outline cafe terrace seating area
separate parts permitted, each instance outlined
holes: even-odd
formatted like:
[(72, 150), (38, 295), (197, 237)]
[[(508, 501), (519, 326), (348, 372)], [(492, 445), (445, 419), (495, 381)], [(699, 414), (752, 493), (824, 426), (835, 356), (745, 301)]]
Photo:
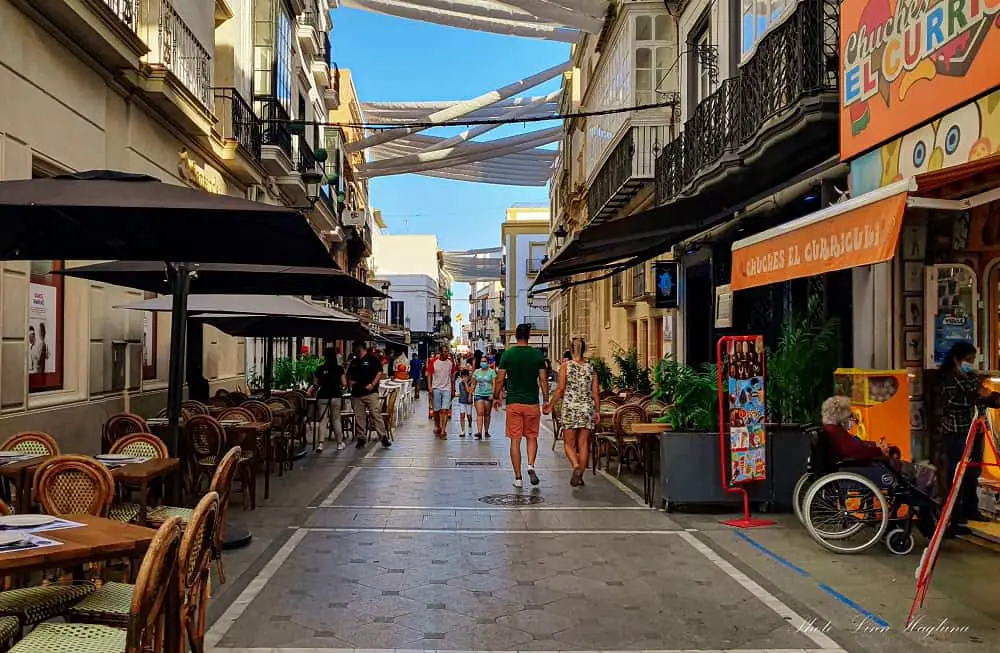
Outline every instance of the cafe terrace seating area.
[[(19, 653), (107, 653), (145, 650), (175, 653), (204, 650), (206, 611), (213, 583), (226, 583), (223, 546), (231, 498), (238, 493), (242, 511), (256, 509), (260, 484), (264, 502), (269, 498), (271, 477), (295, 473), (294, 461), (333, 431), (327, 406), (301, 391), (252, 394), (246, 390), (222, 391), (207, 402), (184, 401), (177, 457), (170, 457), (165, 441), (169, 428), (164, 414), (144, 417), (126, 412), (109, 417), (100, 435), (101, 453), (93, 456), (61, 451), (56, 438), (44, 432), (11, 433), (0, 445), (0, 578), (0, 651)], [(380, 391), (382, 416), (391, 434), (413, 408), (413, 392), (408, 382), (382, 381)], [(346, 438), (373, 439), (372, 419), (365, 433), (359, 433), (349, 397), (344, 399), (340, 414)]]

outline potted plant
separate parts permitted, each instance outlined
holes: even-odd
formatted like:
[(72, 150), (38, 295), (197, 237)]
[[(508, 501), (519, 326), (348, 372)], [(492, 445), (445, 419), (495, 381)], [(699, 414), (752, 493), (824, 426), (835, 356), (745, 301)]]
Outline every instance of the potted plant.
[(804, 471), (810, 448), (805, 428), (808, 424), (819, 424), (821, 403), (834, 393), (833, 373), (841, 359), (839, 325), (837, 319), (823, 319), (817, 298), (812, 298), (804, 312), (788, 316), (782, 323), (777, 344), (766, 351), (766, 400), (769, 425), (767, 446), (768, 474), (773, 500), (782, 509), (790, 508), (795, 483)]
[(602, 392), (611, 392), (613, 389), (613, 374), (607, 363), (602, 359), (598, 357), (589, 358), (589, 362), (597, 377), (600, 388)]
[(650, 369), (640, 364), (638, 352), (634, 347), (627, 350), (616, 350), (612, 356), (619, 373), (613, 379), (613, 388), (619, 392), (637, 392), (647, 395), (652, 394), (653, 388), (650, 379)]

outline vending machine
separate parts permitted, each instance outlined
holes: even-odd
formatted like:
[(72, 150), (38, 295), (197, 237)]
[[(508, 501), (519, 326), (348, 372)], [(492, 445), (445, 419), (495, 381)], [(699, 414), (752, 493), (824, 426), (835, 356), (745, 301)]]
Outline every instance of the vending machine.
[(850, 397), (856, 423), (851, 433), (863, 440), (898, 447), (902, 460), (912, 461), (911, 421), (907, 374), (906, 370), (868, 370), (848, 368), (842, 368), (835, 371), (834, 378), (836, 394)]

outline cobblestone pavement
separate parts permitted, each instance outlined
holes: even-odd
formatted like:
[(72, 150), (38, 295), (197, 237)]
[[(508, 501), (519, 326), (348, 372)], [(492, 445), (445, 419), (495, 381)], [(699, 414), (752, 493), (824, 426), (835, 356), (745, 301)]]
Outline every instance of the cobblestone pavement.
[[(677, 517), (643, 507), (636, 496), (608, 476), (586, 474), (586, 488), (570, 488), (563, 455), (551, 452), (552, 436), (546, 423), (537, 467), (541, 485), (514, 490), (505, 437), (481, 442), (451, 434), (446, 442), (434, 439), (422, 405), (402, 426), (391, 449), (315, 453), (274, 485), (272, 499), (253, 512), (233, 511), (235, 521), (254, 530), (254, 544), (225, 558), (231, 581), (217, 589), (210, 610), (209, 650), (218, 653), (328, 653), (352, 651), (690, 651), (965, 651), (1000, 650), (995, 622), (949, 600), (947, 609), (963, 607), (976, 632), (922, 634), (880, 627), (886, 621), (862, 606), (885, 606), (871, 598), (889, 590), (903, 598), (892, 602), (896, 610), (913, 586), (872, 588), (862, 565), (837, 581), (830, 579), (829, 556), (807, 541), (789, 549), (800, 530), (781, 526), (743, 538), (718, 523), (718, 517)], [(802, 549), (815, 557), (817, 576), (786, 566)], [(822, 590), (823, 585), (849, 589), (848, 595)]]

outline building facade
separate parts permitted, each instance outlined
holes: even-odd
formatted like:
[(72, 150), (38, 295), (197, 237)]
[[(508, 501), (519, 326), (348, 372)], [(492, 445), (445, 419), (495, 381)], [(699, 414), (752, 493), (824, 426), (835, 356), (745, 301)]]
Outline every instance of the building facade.
[(489, 282), (474, 282), (470, 284), (468, 325), (467, 329), (469, 346), (474, 350), (479, 350), (485, 352), (498, 350), (504, 347), (504, 341), (501, 333), (504, 329), (504, 295), (502, 282), (498, 280)]
[(550, 230), (549, 207), (515, 205), (507, 209), (505, 220), (501, 226), (502, 259), (501, 281), (504, 298), (504, 327), (500, 334), (506, 346), (513, 344), (516, 326), (523, 323), (530, 323), (532, 327), (530, 344), (547, 350), (550, 344), (549, 337), (548, 308), (544, 295), (537, 295), (528, 291), (544, 262)]
[[(0, 0), (0, 73), (5, 101), (0, 116), (0, 179), (25, 179), (85, 170), (108, 169), (148, 174), (166, 182), (269, 203), (301, 207), (324, 235), (337, 227), (337, 215), (321, 203), (311, 207), (304, 175), (319, 172), (317, 127), (289, 122), (322, 120), (337, 99), (331, 94), (328, 2), (311, 0), (242, 3), (151, 0), (87, 2)], [(35, 429), (51, 433), (67, 451), (97, 451), (101, 427), (109, 415), (128, 409), (151, 415), (165, 404), (169, 315), (146, 315), (113, 308), (144, 296), (136, 291), (48, 274), (54, 268), (75, 266), (82, 262), (50, 260), (0, 263), (0, 435)], [(245, 377), (245, 343), (207, 327), (191, 332), (189, 378), (202, 377), (211, 388), (231, 386)]]

